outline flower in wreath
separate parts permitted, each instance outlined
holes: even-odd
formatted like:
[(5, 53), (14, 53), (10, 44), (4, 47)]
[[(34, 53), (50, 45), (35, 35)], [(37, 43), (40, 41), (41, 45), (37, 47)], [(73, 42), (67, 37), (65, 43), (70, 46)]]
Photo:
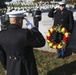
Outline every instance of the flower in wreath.
[[(67, 29), (61, 26), (62, 25), (58, 25), (56, 26), (52, 26), (48, 31), (47, 35), (46, 36), (46, 40), (48, 44), (51, 48), (61, 50), (61, 49), (65, 49), (67, 43), (70, 37), (70, 34)], [(58, 32), (63, 34), (63, 38), (60, 43), (56, 43), (54, 40), (53, 42), (52, 35), (54, 32)]]

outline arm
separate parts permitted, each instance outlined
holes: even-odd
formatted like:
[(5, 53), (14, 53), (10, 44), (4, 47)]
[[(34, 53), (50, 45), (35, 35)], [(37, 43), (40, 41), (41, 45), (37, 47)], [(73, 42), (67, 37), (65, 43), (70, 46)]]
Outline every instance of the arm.
[(57, 10), (53, 8), (49, 11), (48, 16), (48, 17), (53, 18), (55, 13), (56, 13)]
[[(25, 19), (27, 23), (26, 25), (28, 26), (28, 28), (29, 28), (27, 31), (27, 46), (30, 46), (30, 47), (41, 47), (45, 45), (45, 40), (42, 34), (38, 30), (35, 26), (32, 25), (32, 23), (28, 19)], [(29, 29), (31, 29), (29, 30)]]
[(69, 21), (69, 30), (71, 34), (72, 32), (74, 27), (74, 23), (73, 12), (70, 12)]
[(1, 46), (0, 44), (0, 61), (4, 69), (6, 70), (6, 56), (5, 52)]
[(28, 46), (33, 47), (43, 47), (45, 44), (45, 40), (43, 36), (38, 30), (38, 29), (34, 27), (35, 28), (33, 28), (30, 30), (28, 30), (27, 35), (27, 42)]

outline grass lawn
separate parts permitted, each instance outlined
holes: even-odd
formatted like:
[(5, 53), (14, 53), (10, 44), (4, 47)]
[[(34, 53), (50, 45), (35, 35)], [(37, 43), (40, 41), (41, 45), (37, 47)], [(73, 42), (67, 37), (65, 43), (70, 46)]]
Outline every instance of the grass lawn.
[(39, 75), (76, 75), (76, 55), (74, 54), (71, 55), (63, 59), (64, 58), (58, 58), (56, 53), (48, 52), (44, 51), (40, 51), (36, 50), (34, 51), (37, 63), (37, 64)]
[[(38, 69), (39, 75), (76, 75), (76, 55), (74, 54), (71, 55), (63, 59), (64, 58), (57, 58), (57, 54), (55, 53), (44, 51), (34, 50), (34, 52), (36, 59)], [(4, 68), (3, 70), (2, 65), (0, 65), (0, 75), (4, 75)]]

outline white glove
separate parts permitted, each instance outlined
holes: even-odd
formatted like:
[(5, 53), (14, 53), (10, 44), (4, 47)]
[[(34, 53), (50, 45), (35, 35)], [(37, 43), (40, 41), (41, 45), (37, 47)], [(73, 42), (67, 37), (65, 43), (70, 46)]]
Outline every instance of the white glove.
[(54, 7), (54, 9), (58, 9), (60, 7), (58, 5)]
[(33, 25), (32, 24), (29, 20), (25, 18), (25, 19), (27, 23), (26, 24), (29, 29), (31, 29), (35, 26)]

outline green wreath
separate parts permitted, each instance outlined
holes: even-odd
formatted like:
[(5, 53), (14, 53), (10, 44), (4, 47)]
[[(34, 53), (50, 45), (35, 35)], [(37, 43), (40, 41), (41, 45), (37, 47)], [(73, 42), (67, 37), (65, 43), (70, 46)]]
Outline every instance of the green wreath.
[[(52, 26), (48, 31), (47, 35), (46, 36), (46, 40), (48, 44), (48, 46), (49, 46), (54, 49), (59, 49), (57, 50), (65, 49), (67, 43), (70, 37), (70, 34), (67, 29), (61, 26), (62, 25), (58, 25), (56, 26)], [(53, 42), (52, 35), (54, 32), (58, 32), (63, 34), (63, 38), (60, 43), (56, 43), (54, 40)]]

